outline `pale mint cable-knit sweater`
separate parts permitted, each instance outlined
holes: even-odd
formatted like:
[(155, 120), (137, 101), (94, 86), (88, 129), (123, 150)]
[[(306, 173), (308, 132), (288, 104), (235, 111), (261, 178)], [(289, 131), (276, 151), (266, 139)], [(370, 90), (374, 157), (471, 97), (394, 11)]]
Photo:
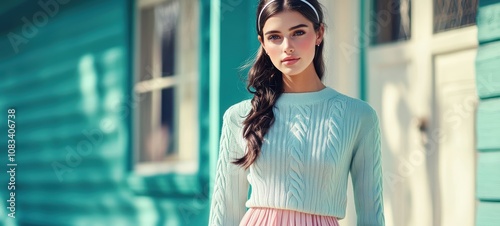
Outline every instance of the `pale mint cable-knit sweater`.
[[(242, 135), (242, 122), (251, 108), (250, 100), (243, 101), (230, 107), (224, 114), (220, 145), (220, 150), (212, 198), (209, 226), (237, 226), (246, 212), (246, 207), (261, 207), (291, 210), (319, 215), (334, 216), (340, 219), (344, 218), (347, 199), (348, 174), (351, 173), (354, 190), (357, 224), (361, 226), (377, 226), (384, 225), (380, 139), (379, 123), (376, 113), (367, 103), (341, 94), (331, 88), (327, 87), (319, 91), (303, 93), (282, 93), (274, 107), (275, 121), (265, 137), (259, 157), (246, 171), (230, 162), (244, 155), (246, 148), (246, 141)], [(249, 185), (253, 187), (248, 201)]]

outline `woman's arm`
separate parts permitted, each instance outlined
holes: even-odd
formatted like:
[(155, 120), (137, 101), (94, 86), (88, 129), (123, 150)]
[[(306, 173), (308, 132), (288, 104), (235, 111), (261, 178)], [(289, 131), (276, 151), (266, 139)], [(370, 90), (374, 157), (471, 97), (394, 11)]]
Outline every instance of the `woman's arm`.
[(209, 226), (227, 226), (238, 225), (246, 211), (245, 203), (247, 199), (249, 185), (246, 176), (246, 172), (240, 167), (230, 162), (243, 156), (244, 152), (236, 138), (240, 134), (233, 131), (240, 131), (232, 119), (231, 121), (231, 115), (235, 115), (234, 108), (229, 108), (225, 113), (223, 119), (222, 131), (220, 141), (220, 150), (216, 173), (211, 205), (209, 222)]
[(379, 122), (376, 114), (373, 110), (371, 118), (371, 127), (366, 128), (367, 132), (362, 136), (354, 152), (350, 170), (353, 184), (355, 202), (357, 217), (357, 225), (362, 226), (381, 226), (385, 225), (383, 209), (382, 169), (381, 162), (380, 133)]

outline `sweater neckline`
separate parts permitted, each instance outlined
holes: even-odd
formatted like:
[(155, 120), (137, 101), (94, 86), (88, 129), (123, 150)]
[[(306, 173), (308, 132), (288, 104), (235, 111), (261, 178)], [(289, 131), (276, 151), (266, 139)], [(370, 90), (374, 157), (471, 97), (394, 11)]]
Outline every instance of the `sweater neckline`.
[(292, 105), (309, 104), (320, 101), (328, 99), (337, 95), (339, 93), (338, 92), (331, 88), (327, 86), (321, 90), (317, 91), (310, 92), (288, 93), (282, 93), (280, 97), (278, 99), (276, 103), (276, 105)]

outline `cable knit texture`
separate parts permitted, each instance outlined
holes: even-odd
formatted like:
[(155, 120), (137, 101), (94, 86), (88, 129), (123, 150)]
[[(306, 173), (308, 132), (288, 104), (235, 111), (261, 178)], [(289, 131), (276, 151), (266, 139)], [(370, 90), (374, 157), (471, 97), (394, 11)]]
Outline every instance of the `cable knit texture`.
[[(265, 137), (259, 157), (246, 171), (230, 162), (244, 155), (246, 148), (246, 142), (242, 135), (242, 123), (251, 108), (250, 100), (245, 100), (230, 107), (224, 114), (220, 145), (220, 151), (212, 199), (209, 226), (237, 226), (245, 213), (247, 207), (262, 207), (284, 209), (319, 215), (333, 216), (341, 219), (345, 217), (347, 195), (348, 173), (352, 177), (358, 226), (380, 226), (384, 224), (382, 189), (382, 178), (379, 122), (375, 111), (366, 103), (339, 93), (331, 88), (327, 87), (319, 91), (303, 93), (283, 93), (274, 106), (275, 121)], [(250, 184), (253, 189), (247, 201)]]

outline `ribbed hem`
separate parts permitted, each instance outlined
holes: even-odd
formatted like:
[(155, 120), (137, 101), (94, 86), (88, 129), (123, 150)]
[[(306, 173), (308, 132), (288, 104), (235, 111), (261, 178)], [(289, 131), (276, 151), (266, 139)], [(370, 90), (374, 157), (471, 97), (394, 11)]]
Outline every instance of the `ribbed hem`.
[(292, 93), (282, 93), (280, 97), (278, 99), (276, 103), (276, 106), (285, 105), (296, 105), (309, 104), (327, 99), (329, 99), (339, 94), (338, 92), (333, 89), (329, 87), (326, 87), (321, 90), (312, 92)]

